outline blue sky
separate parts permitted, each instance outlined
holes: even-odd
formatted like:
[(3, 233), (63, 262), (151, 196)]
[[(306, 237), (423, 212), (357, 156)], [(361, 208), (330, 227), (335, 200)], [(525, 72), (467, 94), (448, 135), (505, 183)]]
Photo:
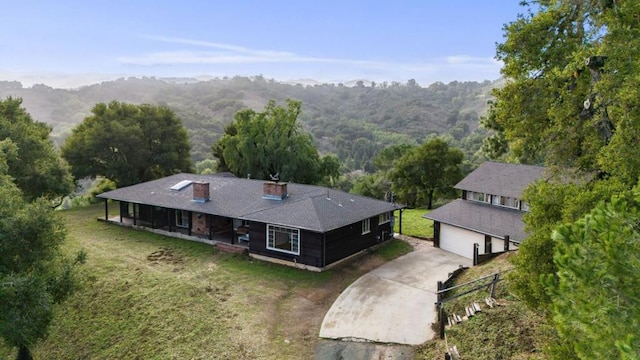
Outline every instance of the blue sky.
[(518, 6), (519, 0), (415, 0), (377, 1), (335, 0), (193, 1), (143, 0), (21, 1), (0, 0), (0, 80), (21, 80), (25, 85), (44, 83), (54, 86), (68, 87), (126, 76), (153, 76), (162, 77), (260, 75), (278, 80), (313, 79), (323, 82), (345, 82), (358, 79), (405, 82), (410, 78), (425, 86), (435, 82), (496, 80), (499, 76), (500, 63), (495, 61), (495, 43), (503, 40), (503, 24), (514, 20), (524, 9)]

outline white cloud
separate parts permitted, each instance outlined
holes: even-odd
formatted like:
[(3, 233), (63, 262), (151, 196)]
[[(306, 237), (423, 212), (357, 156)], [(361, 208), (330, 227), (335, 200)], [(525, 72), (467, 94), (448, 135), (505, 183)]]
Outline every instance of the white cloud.
[[(287, 51), (282, 51), (270, 49), (253, 49), (238, 45), (190, 39), (159, 36), (144, 36), (144, 38), (168, 44), (188, 45), (193, 48), (188, 50), (173, 50), (126, 56), (122, 56), (117, 59), (122, 65), (153, 66), (182, 65), (180, 66), (211, 64), (238, 66), (250, 66), (247, 64), (270, 64), (270, 68), (277, 64), (284, 64), (289, 67), (297, 64), (313, 73), (319, 71), (314, 64), (323, 64), (321, 72), (326, 72), (332, 65), (335, 72), (343, 74), (347, 72), (352, 73), (352, 78), (361, 78), (374, 75), (378, 77), (377, 81), (384, 79), (405, 80), (410, 78), (423, 79), (430, 82), (437, 81), (448, 81), (456, 79), (465, 80), (494, 79), (499, 77), (499, 71), (501, 63), (492, 58), (463, 55), (454, 55), (446, 57), (427, 59), (421, 62), (403, 62), (383, 61), (364, 59), (348, 59), (306, 56)], [(246, 72), (246, 68), (238, 68), (238, 73)], [(301, 74), (291, 76), (305, 76)]]
[(374, 61), (303, 56), (290, 52), (284, 51), (251, 49), (246, 47), (236, 45), (210, 42), (198, 40), (157, 36), (145, 36), (145, 38), (161, 42), (188, 45), (199, 47), (212, 48), (219, 51), (199, 51), (187, 50), (156, 52), (132, 56), (123, 56), (116, 58), (120, 63), (130, 65), (142, 65), (146, 66), (180, 64), (231, 64), (264, 63), (331, 63), (358, 66), (384, 66), (385, 64)]
[(455, 55), (446, 57), (446, 62), (449, 64), (465, 64), (486, 65), (493, 66), (499, 63), (498, 61), (492, 58), (482, 57), (476, 57), (465, 55)]

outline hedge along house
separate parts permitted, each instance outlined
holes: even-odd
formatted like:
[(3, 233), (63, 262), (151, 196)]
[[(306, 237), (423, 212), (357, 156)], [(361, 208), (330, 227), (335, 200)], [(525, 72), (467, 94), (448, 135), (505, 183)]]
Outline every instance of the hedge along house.
[[(363, 250), (393, 237), (394, 210), (401, 210), (403, 206), (318, 186), (237, 178), (226, 175), (201, 175), (181, 173), (175, 175), (103, 193), (97, 196), (105, 200), (105, 221), (141, 228), (169, 235), (212, 244), (223, 243), (246, 248), (252, 257), (320, 271)], [(109, 204), (108, 200), (118, 201), (119, 205), (119, 216), (109, 217)]]
[[(545, 175), (545, 168), (540, 166), (485, 162), (454, 186), (462, 191), (461, 197), (423, 216), (434, 221), (434, 246), (476, 260), (477, 255), (488, 255), (516, 249), (526, 236), (524, 231), (523, 214), (528, 211), (528, 205), (520, 199), (525, 188)], [(475, 244), (479, 244), (474, 252)]]

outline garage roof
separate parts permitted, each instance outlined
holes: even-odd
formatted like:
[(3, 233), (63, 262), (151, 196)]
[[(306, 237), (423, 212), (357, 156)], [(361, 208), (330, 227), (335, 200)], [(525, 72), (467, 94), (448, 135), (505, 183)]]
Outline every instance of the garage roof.
[(524, 224), (522, 220), (523, 212), (518, 210), (494, 206), (480, 202), (468, 201), (457, 199), (447, 204), (438, 208), (423, 216), (425, 218), (492, 236), (498, 238), (504, 238), (505, 235), (509, 235), (510, 241), (521, 242), (526, 236), (524, 232)]

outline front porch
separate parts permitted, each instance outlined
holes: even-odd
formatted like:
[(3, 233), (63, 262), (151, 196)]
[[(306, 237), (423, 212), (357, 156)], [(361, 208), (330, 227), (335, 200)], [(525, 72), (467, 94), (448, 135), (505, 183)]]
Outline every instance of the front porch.
[(120, 216), (112, 216), (106, 220), (103, 218), (99, 218), (96, 220), (106, 222), (112, 224), (128, 227), (139, 230), (147, 231), (166, 236), (213, 245), (222, 244), (239, 248), (248, 249), (249, 243), (248, 241), (236, 241), (233, 245), (228, 235), (219, 234), (215, 234), (210, 238), (204, 237), (200, 235), (189, 235), (184, 232), (186, 231), (169, 231), (165, 229), (154, 228), (147, 225), (151, 224), (134, 224), (132, 219), (124, 218), (120, 221)]
[(247, 249), (249, 245), (249, 237), (241, 220), (200, 213), (124, 202), (119, 202), (120, 215), (109, 214), (109, 208), (108, 201), (105, 201), (105, 217), (97, 220), (151, 232), (167, 236), (214, 245), (221, 243), (241, 247)]

